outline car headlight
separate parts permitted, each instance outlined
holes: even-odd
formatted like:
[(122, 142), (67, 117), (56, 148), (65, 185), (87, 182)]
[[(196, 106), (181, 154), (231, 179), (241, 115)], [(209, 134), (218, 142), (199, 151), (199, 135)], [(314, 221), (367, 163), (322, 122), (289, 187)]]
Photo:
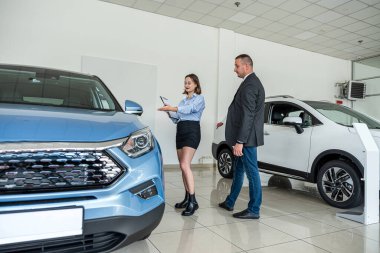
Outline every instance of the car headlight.
[(140, 156), (148, 152), (154, 148), (154, 141), (153, 136), (149, 128), (145, 128), (131, 134), (123, 144), (121, 148), (127, 155), (133, 158), (135, 158)]

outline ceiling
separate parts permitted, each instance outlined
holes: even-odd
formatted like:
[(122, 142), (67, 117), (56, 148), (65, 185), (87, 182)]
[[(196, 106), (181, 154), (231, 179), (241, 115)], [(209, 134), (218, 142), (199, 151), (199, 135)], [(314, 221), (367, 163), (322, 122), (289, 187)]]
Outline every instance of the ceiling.
[(348, 60), (356, 60), (373, 56), (380, 55), (380, 0), (101, 0), (108, 2), (158, 14), (218, 28), (225, 28), (246, 35), (326, 55)]

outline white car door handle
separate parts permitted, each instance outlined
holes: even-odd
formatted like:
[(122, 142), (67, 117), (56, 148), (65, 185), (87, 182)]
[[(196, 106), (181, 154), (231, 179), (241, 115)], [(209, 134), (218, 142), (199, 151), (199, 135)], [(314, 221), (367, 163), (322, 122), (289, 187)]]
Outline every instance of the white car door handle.
[(271, 135), (266, 131), (265, 130), (264, 135)]

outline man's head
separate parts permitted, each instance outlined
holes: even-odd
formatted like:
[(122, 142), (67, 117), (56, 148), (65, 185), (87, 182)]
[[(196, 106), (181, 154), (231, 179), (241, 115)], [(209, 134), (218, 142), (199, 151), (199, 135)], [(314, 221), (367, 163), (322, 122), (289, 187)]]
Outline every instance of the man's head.
[(235, 65), (234, 72), (236, 72), (238, 77), (243, 78), (247, 75), (253, 72), (253, 62), (250, 56), (246, 54), (240, 54), (242, 55), (238, 55), (235, 59)]

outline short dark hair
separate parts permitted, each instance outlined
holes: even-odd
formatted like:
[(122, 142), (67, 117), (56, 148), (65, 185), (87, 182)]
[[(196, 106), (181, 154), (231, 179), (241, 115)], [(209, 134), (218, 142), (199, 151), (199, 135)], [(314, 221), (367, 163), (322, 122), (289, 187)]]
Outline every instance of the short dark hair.
[(242, 54), (238, 55), (235, 59), (235, 60), (240, 59), (245, 63), (253, 67), (253, 63), (252, 59), (249, 55), (245, 54)]
[[(185, 76), (185, 80), (188, 76), (197, 86), (194, 91), (194, 93), (199, 94), (203, 93), (202, 92), (200, 82), (198, 76), (192, 73)], [(183, 93), (183, 94), (187, 94), (186, 89)]]

